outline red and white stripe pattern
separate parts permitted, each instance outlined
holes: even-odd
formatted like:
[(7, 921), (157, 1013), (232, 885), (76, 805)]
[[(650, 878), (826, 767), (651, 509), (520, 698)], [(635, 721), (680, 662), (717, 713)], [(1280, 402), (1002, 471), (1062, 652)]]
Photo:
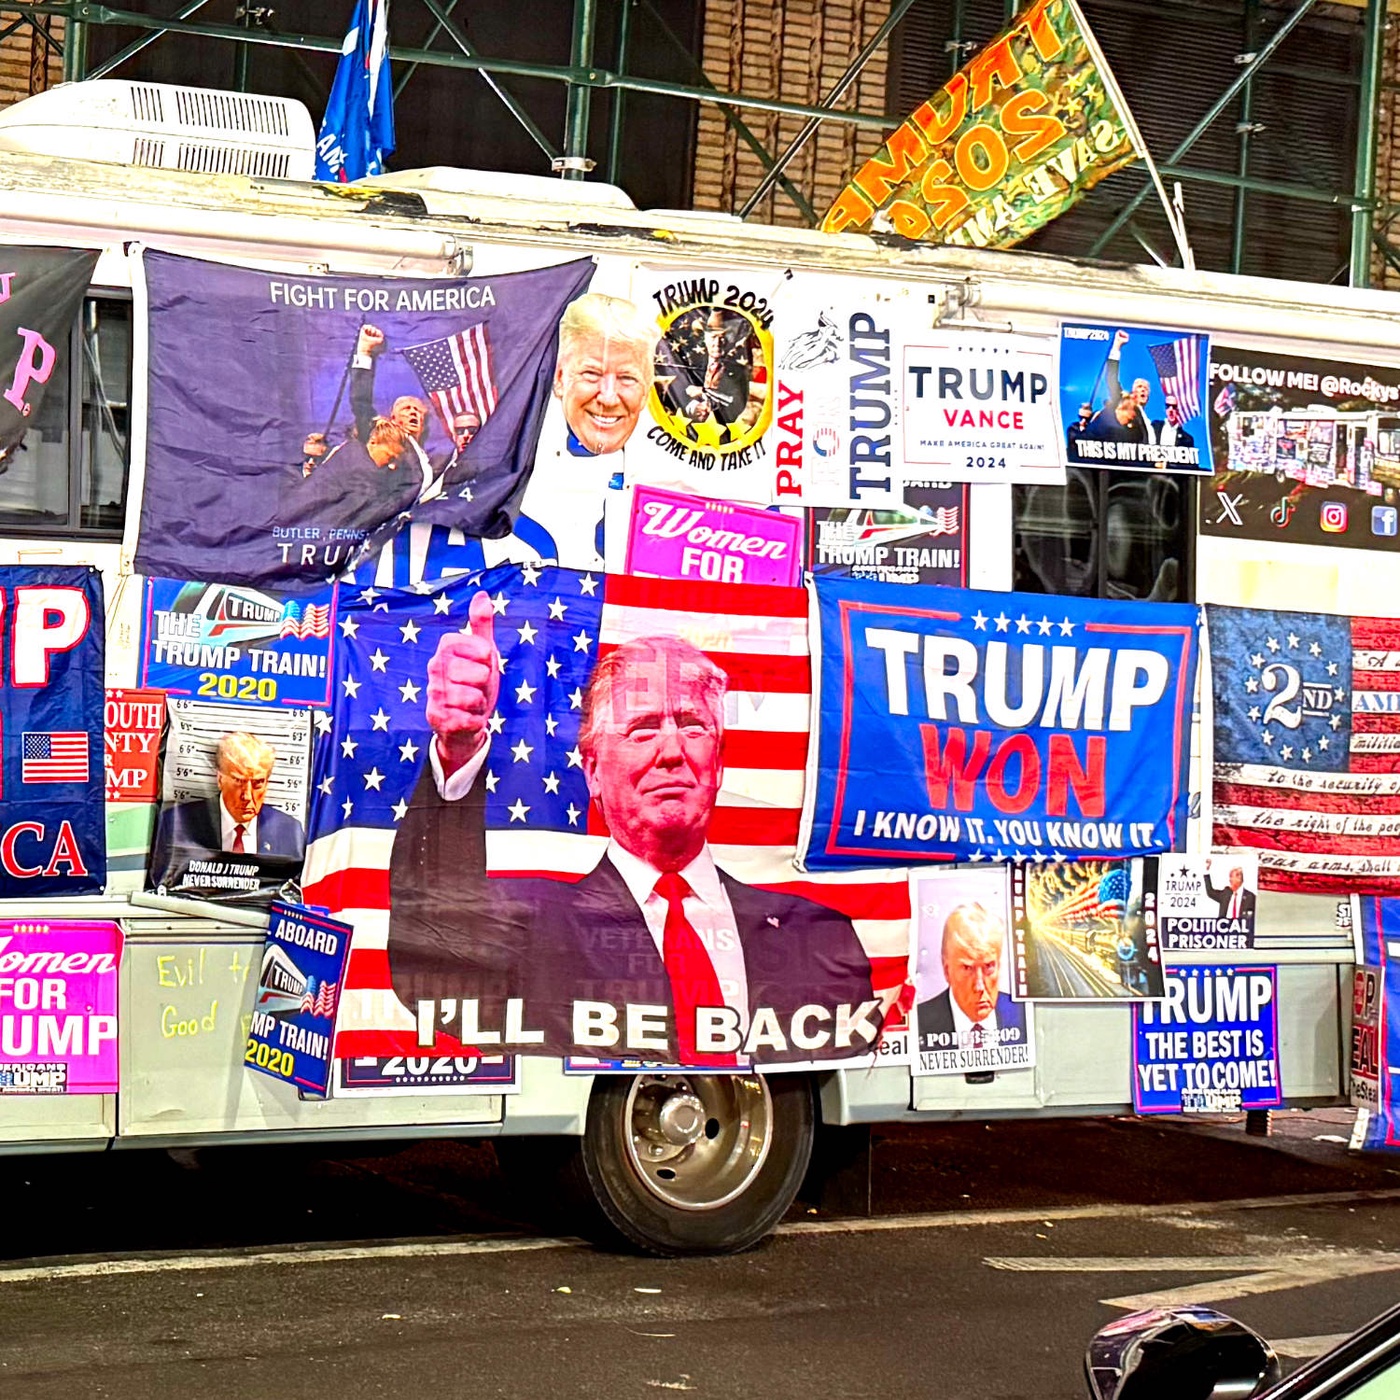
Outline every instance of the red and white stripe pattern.
[[(1278, 664), (1267, 650), (1233, 668), (1228, 657), (1216, 656), (1217, 716), (1214, 775), (1214, 845), (1259, 852), (1261, 886), (1274, 890), (1323, 893), (1400, 894), (1400, 621), (1368, 618), (1339, 619), (1302, 617), (1297, 631), (1281, 638)], [(1272, 664), (1277, 673), (1261, 688), (1258, 724), (1271, 733), (1271, 761), (1234, 761), (1229, 732), (1220, 722), (1222, 690), (1235, 672), (1261, 671)], [(1304, 660), (1311, 627), (1349, 628), (1349, 649), (1329, 667), (1326, 647), (1315, 661)], [(1316, 696), (1331, 685), (1333, 713), (1326, 718)], [(1322, 752), (1334, 755), (1344, 754), (1344, 766), (1318, 764)], [(1212, 609), (1212, 646), (1219, 611)]]
[(304, 612), (296, 602), (287, 602), (279, 634), (280, 639), (292, 638), (297, 640), (324, 639), (330, 635), (330, 604), (312, 604), (305, 607)]
[[(677, 634), (700, 648), (728, 676), (723, 782), (708, 836), (718, 866), (746, 884), (802, 895), (849, 916), (871, 961), (875, 990), (893, 996), (906, 981), (910, 906), (906, 871), (896, 869), (812, 875), (797, 871), (794, 861), (806, 762), (811, 693), (807, 595), (803, 589), (698, 583), (607, 576), (597, 653), (600, 657), (631, 638)], [(414, 1052), (417, 1046), (413, 1019), (391, 991), (387, 953), (390, 858), (395, 831), (375, 826), (349, 825), (312, 841), (307, 852), (304, 899), (325, 906), (356, 929), (342, 990), (336, 1041), (337, 1057)], [(494, 875), (527, 874), (577, 878), (598, 863), (608, 838), (596, 807), (589, 812), (586, 831), (487, 829), (487, 869)]]
[(499, 395), (494, 376), (492, 347), (487, 323), (481, 322), (443, 339), (403, 348), (404, 356), (419, 378), (450, 438), (455, 436), (454, 420), (463, 415), (474, 417), (479, 425), (484, 424), (497, 407)]

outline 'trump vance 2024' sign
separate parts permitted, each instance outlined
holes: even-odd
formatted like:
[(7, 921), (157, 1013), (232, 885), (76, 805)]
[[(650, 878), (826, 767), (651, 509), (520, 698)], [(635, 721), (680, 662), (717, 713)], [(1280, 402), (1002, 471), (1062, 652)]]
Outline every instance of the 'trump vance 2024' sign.
[(818, 577), (814, 582), (818, 718), (809, 755), (802, 858), (809, 869), (942, 860), (1127, 856), (1175, 849), (1185, 833), (1190, 712), (1197, 655), (1197, 608), (927, 588)]

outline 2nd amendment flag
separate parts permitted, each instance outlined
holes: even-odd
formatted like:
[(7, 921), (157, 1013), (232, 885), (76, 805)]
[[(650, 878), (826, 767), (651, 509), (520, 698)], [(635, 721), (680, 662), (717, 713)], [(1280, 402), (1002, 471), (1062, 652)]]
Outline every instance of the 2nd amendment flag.
[(36, 422), (46, 387), (62, 378), (71, 328), (97, 262), (98, 252), (56, 248), (22, 248), (0, 246), (0, 471), (6, 470), (20, 450), (28, 428)]
[(1013, 246), (1075, 204), (1094, 184), (1146, 153), (1140, 135), (1108, 67), (1074, 0), (1036, 0), (902, 124), (836, 199), (821, 225), (826, 232), (892, 231), (910, 239), (967, 246), (1003, 248)]

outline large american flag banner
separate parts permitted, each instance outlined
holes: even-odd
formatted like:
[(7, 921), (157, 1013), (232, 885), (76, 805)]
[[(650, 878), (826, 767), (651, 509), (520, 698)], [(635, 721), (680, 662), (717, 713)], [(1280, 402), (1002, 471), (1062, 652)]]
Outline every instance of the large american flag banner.
[(1187, 422), (1201, 414), (1201, 403), (1199, 389), (1203, 348), (1208, 344), (1205, 336), (1187, 335), (1167, 343), (1153, 344), (1147, 347), (1156, 368), (1164, 393), (1169, 397), (1177, 397), (1182, 422)]
[[(811, 680), (804, 589), (643, 579), (531, 565), (507, 565), (418, 592), (341, 588), (333, 710), (320, 715), (303, 898), (354, 926), (355, 936), (341, 994), (335, 1053), (339, 1057), (420, 1053), (413, 1018), (391, 991), (387, 951), (390, 851), (433, 738), (424, 716), (427, 666), (443, 633), (467, 629), (470, 602), (480, 588), (490, 595), (503, 672), (485, 772), (488, 870), (492, 875), (543, 875), (573, 881), (596, 865), (608, 840), (600, 812), (590, 802), (577, 743), (584, 688), (598, 658), (629, 639), (665, 634), (684, 636), (727, 674), (724, 780), (708, 836), (717, 865), (748, 884), (805, 896), (850, 916), (871, 962), (875, 991), (893, 994), (906, 982), (910, 899), (903, 869), (803, 875), (793, 865), (807, 751)], [(436, 1050), (452, 1050), (440, 1031)]]
[(1258, 850), (1261, 886), (1265, 889), (1336, 894), (1400, 894), (1400, 621), (1208, 606), (1214, 701), (1214, 846)]
[(448, 337), (404, 348), (402, 353), (429, 396), (450, 438), (454, 436), (453, 419), (460, 414), (471, 413), (482, 425), (497, 407), (498, 392), (494, 377), (491, 342), (488, 327), (483, 321)]

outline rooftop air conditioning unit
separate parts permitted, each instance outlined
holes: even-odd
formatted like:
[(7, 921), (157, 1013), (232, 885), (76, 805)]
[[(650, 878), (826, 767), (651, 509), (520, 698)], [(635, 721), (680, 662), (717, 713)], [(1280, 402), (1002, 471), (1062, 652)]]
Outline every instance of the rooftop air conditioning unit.
[(308, 109), (300, 102), (285, 98), (120, 79), (100, 79), (62, 85), (21, 101), (0, 112), (0, 150), (143, 167), (309, 181), (313, 177), (315, 135)]

